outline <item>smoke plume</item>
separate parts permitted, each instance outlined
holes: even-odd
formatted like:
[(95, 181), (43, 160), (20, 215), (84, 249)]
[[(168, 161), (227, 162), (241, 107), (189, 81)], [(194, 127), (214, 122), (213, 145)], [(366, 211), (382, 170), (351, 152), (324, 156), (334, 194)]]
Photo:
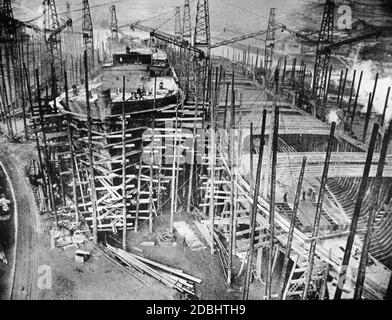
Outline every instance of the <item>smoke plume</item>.
[[(356, 86), (357, 86), (359, 79), (359, 75), (361, 71), (363, 71), (363, 75), (361, 87), (358, 100), (365, 107), (361, 110), (362, 114), (366, 112), (369, 97), (369, 93), (373, 92), (374, 85), (377, 72), (380, 72), (373, 104), (373, 111), (377, 113), (378, 115), (382, 115), (384, 109), (385, 103), (388, 87), (392, 87), (392, 76), (381, 73), (379, 66), (377, 66), (375, 62), (369, 60), (367, 61), (356, 62), (351, 69), (357, 70), (358, 77), (357, 75)], [(388, 107), (386, 111), (386, 121), (389, 121), (392, 117), (391, 93), (389, 98)]]

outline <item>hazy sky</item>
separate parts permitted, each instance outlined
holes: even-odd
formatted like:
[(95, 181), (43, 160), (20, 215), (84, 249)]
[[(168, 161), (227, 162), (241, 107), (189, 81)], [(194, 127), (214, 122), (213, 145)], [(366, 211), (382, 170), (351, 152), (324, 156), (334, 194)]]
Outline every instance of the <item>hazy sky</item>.
[[(268, 21), (269, 12), (271, 7), (277, 8), (277, 20), (281, 22), (287, 22), (287, 16), (292, 16), (288, 13), (295, 11), (300, 11), (302, 4), (311, 0), (210, 0), (211, 31), (215, 35), (222, 33), (224, 27), (228, 27), (242, 31), (252, 32), (252, 31), (265, 29)], [(118, 1), (96, 0), (89, 0), (93, 20), (103, 19), (110, 20), (109, 7), (112, 3), (116, 5), (118, 19), (120, 25), (126, 24), (138, 20), (151, 19), (144, 23), (156, 27), (162, 24), (164, 25), (160, 28), (165, 31), (172, 31), (174, 20), (169, 18), (174, 16), (174, 6), (183, 6), (184, 0), (128, 0)], [(42, 14), (40, 7), (42, 0), (14, 0), (14, 7), (15, 17), (27, 20), (35, 18)], [(77, 19), (81, 17), (81, 0), (69, 0), (71, 6), (71, 10), (79, 10), (73, 13), (73, 19), (77, 24)], [(58, 13), (64, 12), (66, 1), (56, 0), (56, 4)], [(195, 17), (194, 12), (196, 8), (197, 0), (190, 0), (192, 15), (192, 23), (194, 23)], [(155, 19), (150, 18), (161, 14), (163, 15)], [(167, 23), (164, 22), (169, 19)]]
[[(266, 29), (270, 8), (275, 7), (277, 21), (295, 29), (300, 30), (306, 27), (318, 30), (320, 24), (324, 0), (209, 0), (212, 41), (224, 38), (232, 38), (236, 34), (224, 32), (225, 27), (243, 34)], [(89, 0), (94, 27), (98, 30), (100, 21), (110, 22), (110, 15), (109, 8), (112, 3), (116, 5), (118, 20), (120, 26), (141, 20), (143, 24), (173, 34), (174, 30), (174, 18), (175, 6), (183, 6), (185, 0)], [(353, 15), (364, 17), (370, 23), (379, 16), (385, 15), (385, 4), (389, 0), (362, 0), (353, 2), (357, 4), (353, 9)], [(30, 20), (42, 16), (42, 0), (14, 0), (13, 4), (15, 17), (22, 20)], [(69, 0), (71, 7), (75, 29), (80, 28), (81, 16), (81, 0)], [(57, 11), (60, 17), (63, 17), (67, 0), (56, 0)], [(196, 6), (197, 0), (190, 0), (192, 20), (192, 27), (194, 27)], [(336, 0), (335, 5), (349, 4), (349, 0)], [(39, 23), (39, 19), (32, 22)], [(384, 8), (379, 4), (384, 3)], [(123, 30), (130, 29), (126, 26)]]

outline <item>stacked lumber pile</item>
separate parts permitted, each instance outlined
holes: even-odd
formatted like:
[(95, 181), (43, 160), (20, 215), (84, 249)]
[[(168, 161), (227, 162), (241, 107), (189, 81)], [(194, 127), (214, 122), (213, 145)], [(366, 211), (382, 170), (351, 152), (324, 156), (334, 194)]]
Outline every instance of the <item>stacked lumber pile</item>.
[(187, 294), (195, 295), (195, 291), (194, 287), (195, 283), (201, 283), (201, 280), (185, 273), (180, 269), (173, 268), (129, 252), (111, 246), (107, 244), (106, 249), (119, 260), (128, 268), (134, 269), (153, 278), (174, 289), (182, 293)]

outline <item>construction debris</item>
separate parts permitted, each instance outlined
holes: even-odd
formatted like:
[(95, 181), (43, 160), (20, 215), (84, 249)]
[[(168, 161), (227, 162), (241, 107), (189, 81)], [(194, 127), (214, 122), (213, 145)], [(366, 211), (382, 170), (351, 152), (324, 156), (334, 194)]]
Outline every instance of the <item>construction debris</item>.
[(79, 248), (79, 246), (83, 246), (85, 241), (85, 237), (81, 234), (79, 233), (75, 234), (74, 231), (71, 231), (65, 228), (57, 229), (59, 228), (54, 228), (50, 231), (51, 241), (51, 249), (59, 248), (66, 249), (64, 250), (71, 248)]
[(75, 251), (75, 261), (79, 263), (83, 263), (87, 261), (90, 257), (91, 253), (88, 251), (78, 249), (78, 250)]
[(201, 279), (189, 275), (183, 272), (182, 270), (170, 267), (140, 256), (111, 246), (107, 244), (107, 248), (116, 258), (129, 267), (149, 276), (182, 293), (187, 293), (195, 296), (195, 289), (194, 287), (195, 283), (201, 284)]
[(138, 245), (151, 247), (155, 246), (155, 242), (151, 241), (144, 241), (146, 242), (142, 242)]

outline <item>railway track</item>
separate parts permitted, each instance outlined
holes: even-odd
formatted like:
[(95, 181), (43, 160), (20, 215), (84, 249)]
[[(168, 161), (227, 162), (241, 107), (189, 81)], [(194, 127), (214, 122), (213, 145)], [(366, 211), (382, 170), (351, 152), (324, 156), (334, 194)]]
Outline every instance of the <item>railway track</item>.
[(0, 242), (0, 254), (1, 262), (7, 266), (3, 265), (2, 276), (5, 280), (2, 280), (3, 285), (3, 289), (0, 293), (1, 299), (10, 299), (12, 294), (12, 288), (14, 275), (15, 265), (15, 261), (16, 247), (14, 242), (17, 237), (17, 221), (18, 217), (17, 212), (17, 204), (15, 200), (15, 193), (8, 174), (0, 158), (0, 173), (6, 179), (3, 182), (5, 189), (12, 197), (12, 204), (13, 212), (9, 216), (9, 218), (2, 220), (0, 223), (2, 223), (1, 228), (9, 228), (12, 229), (9, 234), (3, 229), (2, 232), (9, 239), (2, 239), (2, 241), (6, 242), (8, 246), (4, 246)]
[(13, 198), (12, 202), (14, 205), (14, 212), (13, 216), (15, 232), (14, 233), (14, 241), (13, 256), (8, 260), (12, 260), (12, 269), (8, 281), (9, 285), (7, 289), (7, 294), (3, 297), (13, 300), (22, 300), (35, 299), (37, 295), (36, 284), (38, 265), (37, 230), (37, 226), (35, 216), (35, 205), (33, 195), (27, 180), (23, 173), (23, 165), (18, 157), (18, 153), (11, 149), (15, 147), (2, 144), (0, 151), (0, 164), (7, 176)]

